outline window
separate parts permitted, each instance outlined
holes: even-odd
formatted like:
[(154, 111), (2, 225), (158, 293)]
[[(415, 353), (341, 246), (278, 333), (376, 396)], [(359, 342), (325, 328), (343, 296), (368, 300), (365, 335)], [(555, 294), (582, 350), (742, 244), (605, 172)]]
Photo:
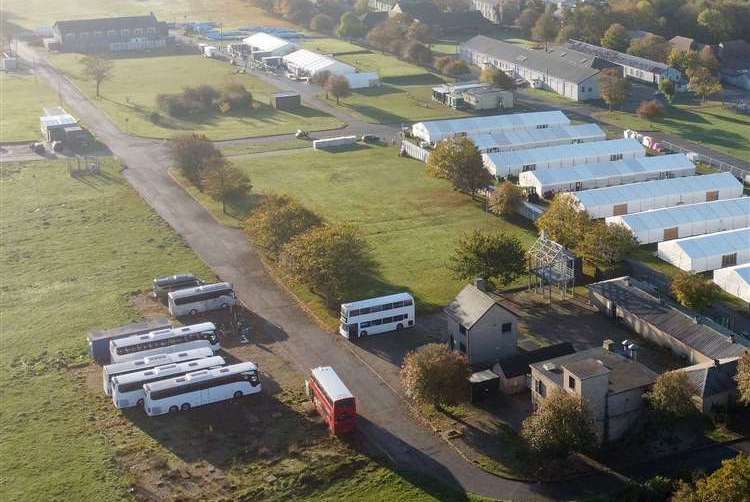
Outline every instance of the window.
[(137, 36), (142, 36), (143, 34), (143, 29), (141, 28), (138, 28), (134, 29), (134, 35)]
[(79, 34), (79, 38), (82, 39), (87, 39), (89, 35), (89, 33), (87, 32), (82, 32)]
[(592, 87), (588, 87), (588, 92), (592, 92)]
[(621, 160), (623, 159), (623, 155), (622, 153), (618, 153), (616, 154), (611, 154), (610, 157), (610, 161), (614, 161)]
[(506, 333), (510, 333), (512, 330), (512, 323), (510, 322), (506, 323), (503, 323), (501, 327), (501, 331), (503, 334)]
[(729, 267), (737, 265), (737, 253), (733, 253), (731, 254), (723, 255), (722, 258), (722, 268)]
[(549, 127), (549, 125), (547, 124), (540, 124), (535, 127), (538, 129), (545, 129)]
[(462, 342), (460, 342), (459, 345), (459, 351), (463, 353), (466, 353), (466, 347), (464, 343)]
[(94, 33), (94, 37), (99, 38), (101, 38), (103, 35), (104, 34), (103, 31), (95, 31)]
[(524, 172), (528, 171), (532, 171), (536, 170), (536, 164), (528, 164), (522, 166), (522, 171)]
[(576, 381), (574, 377), (573, 376), (569, 376), (568, 381), (568, 387), (571, 389), (575, 389), (576, 387)]
[(156, 31), (157, 30), (153, 27), (149, 27), (148, 29), (147, 27), (147, 33), (150, 34), (154, 34)]
[(130, 33), (128, 29), (122, 29), (121, 32), (121, 37), (124, 38), (128, 38), (130, 34)]

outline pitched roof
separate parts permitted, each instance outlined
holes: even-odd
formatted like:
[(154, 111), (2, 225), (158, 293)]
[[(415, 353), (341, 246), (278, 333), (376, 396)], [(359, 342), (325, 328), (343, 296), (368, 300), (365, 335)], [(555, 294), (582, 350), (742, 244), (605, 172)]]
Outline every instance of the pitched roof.
[(154, 26), (159, 23), (152, 13), (144, 16), (128, 16), (101, 18), (70, 20), (57, 21), (54, 26), (58, 28), (62, 33), (69, 32), (79, 32), (102, 31), (126, 29), (148, 26)]
[(459, 293), (455, 298), (444, 310), (446, 314), (466, 329), (470, 329), (491, 309), (495, 307), (508, 311), (507, 309), (496, 303), (494, 299), (484, 292), (480, 290), (472, 284), (467, 284)]
[(735, 390), (737, 386), (735, 379), (739, 358), (733, 358), (703, 363), (678, 370), (687, 373), (688, 378), (693, 385), (697, 394), (703, 398), (713, 396), (725, 392), (729, 392)]
[(624, 65), (640, 69), (656, 74), (660, 74), (668, 70), (670, 67), (663, 63), (617, 51), (575, 40), (569, 40), (567, 44), (569, 48), (592, 56), (596, 56), (619, 65)]
[(574, 353), (575, 351), (572, 345), (568, 341), (556, 344), (547, 346), (527, 352), (521, 352), (498, 362), (497, 366), (506, 378), (512, 378), (530, 373), (530, 365), (534, 363)]
[(482, 35), (478, 35), (460, 45), (462, 49), (467, 49), (503, 61), (509, 62), (571, 82), (579, 83), (592, 77), (599, 73), (599, 69), (590, 67), (594, 64), (588, 55), (579, 55), (573, 52), (569, 54), (579, 59), (561, 57), (562, 52), (547, 53), (542, 50), (534, 50), (508, 43), (499, 41)]
[(669, 40), (670, 45), (674, 48), (686, 52), (695, 49), (695, 40), (692, 38), (680, 36), (675, 36)]
[(674, 306), (664, 303), (641, 288), (639, 282), (629, 277), (621, 277), (588, 285), (589, 289), (613, 301), (617, 306), (656, 328), (660, 331), (709, 358), (714, 359), (734, 357), (743, 353), (748, 348), (733, 340), (730, 333), (720, 332), (718, 326), (714, 327), (701, 320), (697, 320)]

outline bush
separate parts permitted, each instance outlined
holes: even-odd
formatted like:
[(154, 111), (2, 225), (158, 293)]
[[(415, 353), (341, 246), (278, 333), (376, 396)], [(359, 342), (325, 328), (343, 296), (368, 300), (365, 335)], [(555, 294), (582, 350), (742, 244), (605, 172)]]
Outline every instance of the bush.
[(524, 420), (521, 435), (527, 443), (531, 451), (541, 459), (562, 459), (574, 452), (587, 452), (593, 449), (596, 443), (593, 418), (584, 401), (563, 391), (556, 391), (544, 400), (533, 414)]
[(435, 58), (434, 64), (435, 68), (442, 74), (450, 76), (459, 76), (470, 72), (468, 65), (462, 60), (449, 56)]
[(649, 120), (652, 120), (661, 117), (664, 113), (664, 109), (662, 105), (658, 102), (654, 100), (641, 102), (636, 112), (639, 117)]
[(172, 117), (183, 118), (198, 114), (207, 114), (212, 113), (218, 109), (224, 113), (230, 112), (239, 113), (249, 111), (252, 107), (252, 95), (240, 82), (231, 82), (224, 85), (220, 90), (208, 85), (203, 85), (195, 87), (186, 87), (180, 94), (159, 94), (156, 98), (157, 108)]
[(718, 295), (718, 291), (715, 285), (711, 282), (698, 275), (692, 274), (685, 272), (679, 272), (673, 279), (671, 285), (671, 290), (680, 304), (686, 307), (696, 310), (702, 310), (708, 307), (716, 301)]
[(219, 105), (225, 107), (224, 114), (230, 111), (234, 113), (242, 113), (249, 112), (252, 108), (252, 95), (240, 82), (229, 82), (221, 90), (219, 100)]
[(245, 230), (252, 243), (263, 248), (271, 257), (277, 257), (283, 246), (297, 236), (322, 223), (318, 216), (287, 196), (273, 195), (268, 196), (262, 204), (246, 219)]
[(160, 113), (156, 112), (151, 112), (149, 116), (149, 120), (154, 124), (159, 124), (161, 121), (161, 117)]
[(332, 33), (337, 23), (329, 16), (325, 14), (317, 14), (311, 19), (310, 24), (310, 29), (317, 32), (330, 34)]
[(679, 371), (673, 371), (659, 375), (651, 390), (646, 394), (646, 398), (654, 411), (656, 411), (663, 419), (670, 420), (678, 420), (696, 414), (697, 409), (693, 403), (692, 398), (695, 390), (688, 377), (687, 373)]
[(416, 351), (406, 354), (400, 373), (401, 382), (407, 395), (419, 401), (432, 403), (439, 406), (445, 404), (455, 404), (466, 399), (468, 392), (468, 384), (467, 380), (471, 373), (468, 363), (465, 357), (458, 352), (452, 351), (444, 344), (429, 344)]
[(172, 159), (176, 166), (189, 181), (199, 188), (202, 187), (203, 178), (207, 172), (211, 167), (223, 162), (223, 157), (221, 153), (205, 135), (190, 134), (176, 137), (171, 140), (169, 145)]
[(432, 52), (429, 47), (415, 40), (407, 42), (402, 51), (402, 57), (406, 60), (421, 66), (426, 66), (432, 63)]
[(521, 192), (518, 187), (509, 181), (506, 181), (495, 187), (495, 189), (489, 196), (488, 206), (491, 211), (496, 214), (506, 216), (513, 214), (522, 201), (522, 197)]

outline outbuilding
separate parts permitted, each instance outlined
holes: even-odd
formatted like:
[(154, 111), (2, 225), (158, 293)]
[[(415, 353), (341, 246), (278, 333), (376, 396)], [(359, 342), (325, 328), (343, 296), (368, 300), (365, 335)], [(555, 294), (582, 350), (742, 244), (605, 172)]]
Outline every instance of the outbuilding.
[(710, 415), (718, 411), (734, 406), (737, 400), (737, 383), (736, 379), (739, 357), (718, 359), (675, 370), (687, 374), (689, 380), (692, 385), (693, 395), (693, 402), (701, 413)]
[(642, 145), (633, 139), (622, 139), (575, 144), (558, 145), (533, 149), (485, 154), (483, 157), (485, 166), (493, 176), (497, 178), (520, 174), (521, 172), (570, 167), (581, 165), (645, 157), (645, 151)]
[(745, 264), (713, 270), (713, 282), (722, 289), (728, 293), (750, 304), (750, 262)]
[(658, 243), (657, 256), (662, 260), (688, 272), (697, 273), (750, 263), (750, 228), (741, 228), (739, 229), (719, 232), (660, 242)]
[(711, 233), (737, 229), (750, 226), (750, 197), (721, 200), (677, 206), (606, 218), (607, 224), (621, 224), (630, 229), (641, 244), (647, 244)]
[(577, 191), (644, 181), (686, 176), (691, 176), (695, 174), (695, 167), (685, 154), (672, 154), (660, 156), (644, 157), (626, 160), (575, 166), (571, 168), (521, 172), (519, 176), (519, 185), (534, 188), (537, 194), (552, 198), (555, 193)]
[(512, 109), (514, 105), (514, 96), (512, 92), (489, 86), (469, 89), (463, 92), (463, 99), (466, 107), (474, 111), (495, 110), (497, 109), (504, 110)]
[(740, 197), (743, 192), (743, 185), (730, 173), (723, 172), (704, 175), (662, 179), (580, 191), (569, 194), (579, 208), (593, 218), (601, 218), (687, 204)]
[(301, 97), (299, 93), (295, 91), (282, 91), (271, 94), (271, 106), (279, 110), (293, 110), (301, 106)]

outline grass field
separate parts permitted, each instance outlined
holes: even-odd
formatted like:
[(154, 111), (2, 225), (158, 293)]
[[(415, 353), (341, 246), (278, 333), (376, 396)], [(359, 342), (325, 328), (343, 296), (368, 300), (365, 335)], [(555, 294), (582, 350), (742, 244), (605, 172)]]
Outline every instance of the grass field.
[[(181, 55), (115, 59), (113, 78), (102, 83), (102, 97), (97, 103), (124, 131), (141, 136), (163, 138), (194, 131), (206, 134), (210, 139), (223, 139), (291, 133), (300, 128), (312, 131), (335, 128), (342, 125), (337, 119), (311, 108), (302, 107), (293, 113), (278, 111), (268, 105), (269, 95), (276, 89), (250, 75), (233, 73), (233, 67), (224, 62), (203, 58), (197, 55)], [(254, 97), (254, 109), (250, 114), (241, 116), (217, 113), (191, 121), (173, 119), (162, 113), (159, 124), (152, 123), (150, 113), (157, 111), (155, 101), (158, 94), (180, 92), (183, 87), (204, 84), (220, 86), (228, 81), (238, 81), (245, 85)], [(95, 99), (95, 85), (91, 82), (82, 80), (78, 55), (62, 54), (50, 58), (54, 65), (61, 69), (91, 98)]]
[(39, 120), (43, 106), (54, 106), (59, 104), (57, 95), (33, 74), (1, 72), (0, 77), (0, 137), (0, 142), (21, 141), (41, 139)]

